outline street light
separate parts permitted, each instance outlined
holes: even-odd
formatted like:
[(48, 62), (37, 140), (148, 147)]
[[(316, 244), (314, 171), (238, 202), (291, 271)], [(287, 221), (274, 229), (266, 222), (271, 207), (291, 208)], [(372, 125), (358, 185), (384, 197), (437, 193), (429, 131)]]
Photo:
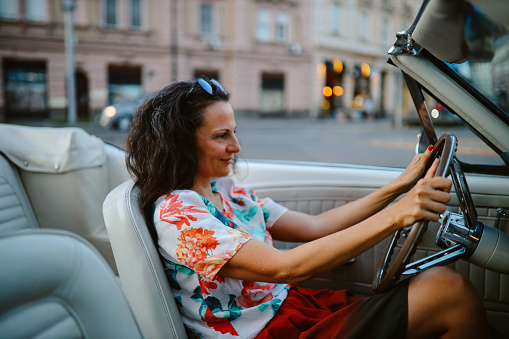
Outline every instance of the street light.
[(65, 42), (66, 62), (66, 69), (67, 73), (66, 75), (68, 114), (68, 122), (73, 125), (77, 120), (76, 105), (75, 82), (74, 48), (74, 35), (73, 31), (74, 27), (73, 20), (73, 12), (75, 8), (74, 0), (62, 0), (62, 9), (64, 13)]

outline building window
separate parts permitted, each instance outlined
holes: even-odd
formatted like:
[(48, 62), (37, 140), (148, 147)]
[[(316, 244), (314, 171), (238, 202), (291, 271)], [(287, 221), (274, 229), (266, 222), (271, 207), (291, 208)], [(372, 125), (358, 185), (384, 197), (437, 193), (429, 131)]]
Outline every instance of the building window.
[(110, 28), (115, 28), (117, 25), (117, 0), (104, 0), (104, 21), (105, 27)]
[(364, 41), (368, 40), (369, 22), (367, 13), (363, 12), (361, 12), (359, 22), (359, 39)]
[(340, 17), (341, 15), (341, 8), (339, 3), (337, 2), (333, 2), (331, 8), (331, 27), (331, 34), (335, 35), (339, 35), (340, 33), (340, 29), (341, 21)]
[(389, 43), (389, 34), (390, 36), (389, 27), (389, 22), (387, 18), (383, 18), (382, 20), (381, 27), (381, 42), (382, 46), (387, 46)]
[(269, 10), (267, 9), (259, 9), (257, 13), (257, 40), (264, 42), (272, 40), (271, 39), (271, 28), (270, 30), (271, 22), (271, 14)]
[(202, 3), (200, 7), (200, 34), (203, 35), (209, 35), (213, 33), (213, 9), (212, 4), (204, 3)]
[(19, 18), (19, 7), (18, 0), (3, 0), (1, 1), (0, 2), (0, 18), (3, 19), (11, 20), (15, 20)]
[(5, 89), (5, 109), (7, 118), (47, 118), (49, 115), (47, 95), (46, 63), (42, 62), (29, 62), (13, 60), (4, 60), (3, 65)]
[(277, 14), (276, 33), (276, 37), (278, 42), (286, 42), (288, 39), (289, 13), (285, 11), (279, 11)]
[(142, 0), (130, 0), (130, 11), (131, 9), (130, 18), (130, 28), (134, 30), (141, 30), (142, 26)]
[(214, 79), (218, 81), (218, 82), (222, 81), (220, 79), (219, 73), (217, 70), (209, 69), (196, 69), (194, 72), (194, 78), (205, 77), (209, 79)]
[(285, 86), (285, 79), (284, 74), (274, 73), (263, 73), (261, 81), (262, 82), (260, 106), (259, 108), (260, 112), (267, 113), (279, 113), (284, 112), (285, 108), (284, 90)]
[(20, 6), (21, 1), (17, 0), (0, 0), (0, 19), (9, 20), (17, 20), (21, 18), (27, 21), (32, 22), (48, 22), (48, 9), (47, 0), (25, 0), (23, 5)]
[(36, 22), (48, 22), (47, 0), (26, 0), (26, 17), (27, 21)]
[(142, 94), (141, 71), (141, 67), (137, 66), (122, 66), (108, 65), (108, 93), (109, 91), (108, 103), (113, 105), (121, 102), (132, 101)]

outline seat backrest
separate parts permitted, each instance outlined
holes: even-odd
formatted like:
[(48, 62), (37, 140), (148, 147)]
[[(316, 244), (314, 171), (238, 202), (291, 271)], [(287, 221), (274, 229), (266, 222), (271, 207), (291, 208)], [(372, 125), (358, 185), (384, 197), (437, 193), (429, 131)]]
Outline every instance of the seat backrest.
[(37, 229), (39, 226), (19, 176), (16, 168), (0, 153), (0, 234), (4, 234), (25, 229)]
[(0, 235), (0, 258), (3, 258), (0, 267), (0, 337), (10, 338), (144, 338), (115, 275), (96, 249), (82, 238), (69, 232), (57, 230), (27, 230)]
[(125, 163), (125, 153), (79, 128), (71, 127), (59, 128), (20, 126), (0, 123), (0, 149), (10, 161), (11, 166), (15, 166), (36, 217), (40, 228), (62, 229), (78, 234), (95, 246), (110, 265), (115, 272), (116, 268), (110, 243), (102, 215), (102, 204), (107, 194), (115, 187), (129, 178)]
[(150, 338), (187, 338), (186, 332), (172, 292), (158, 251), (151, 237), (138, 204), (139, 191), (131, 179), (111, 191), (106, 198), (103, 205), (103, 212), (106, 226), (110, 239), (117, 267), (123, 288), (136, 316), (145, 337)]

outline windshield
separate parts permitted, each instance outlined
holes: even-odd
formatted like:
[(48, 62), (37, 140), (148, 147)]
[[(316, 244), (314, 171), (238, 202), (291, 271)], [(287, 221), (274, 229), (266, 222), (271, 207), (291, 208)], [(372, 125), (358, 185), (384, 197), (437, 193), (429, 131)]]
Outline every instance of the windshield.
[(448, 64), (452, 69), (479, 91), (488, 99), (502, 110), (505, 114), (509, 116), (509, 34), (507, 31), (494, 40), (493, 47), (494, 55), (491, 61), (485, 62), (472, 61), (470, 60), (460, 64)]

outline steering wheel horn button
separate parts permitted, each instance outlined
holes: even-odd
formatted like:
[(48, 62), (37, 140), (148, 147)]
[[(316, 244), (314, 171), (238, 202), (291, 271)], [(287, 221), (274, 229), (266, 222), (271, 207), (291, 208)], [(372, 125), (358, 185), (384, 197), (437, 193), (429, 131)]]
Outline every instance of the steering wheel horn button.
[(445, 249), (460, 244), (466, 247), (466, 253), (468, 257), (475, 251), (480, 240), (483, 231), (484, 225), (479, 223), (472, 229), (467, 226), (465, 222), (465, 216), (451, 212), (447, 210), (441, 216), (440, 220), (441, 225), (436, 237), (436, 244), (440, 247)]

